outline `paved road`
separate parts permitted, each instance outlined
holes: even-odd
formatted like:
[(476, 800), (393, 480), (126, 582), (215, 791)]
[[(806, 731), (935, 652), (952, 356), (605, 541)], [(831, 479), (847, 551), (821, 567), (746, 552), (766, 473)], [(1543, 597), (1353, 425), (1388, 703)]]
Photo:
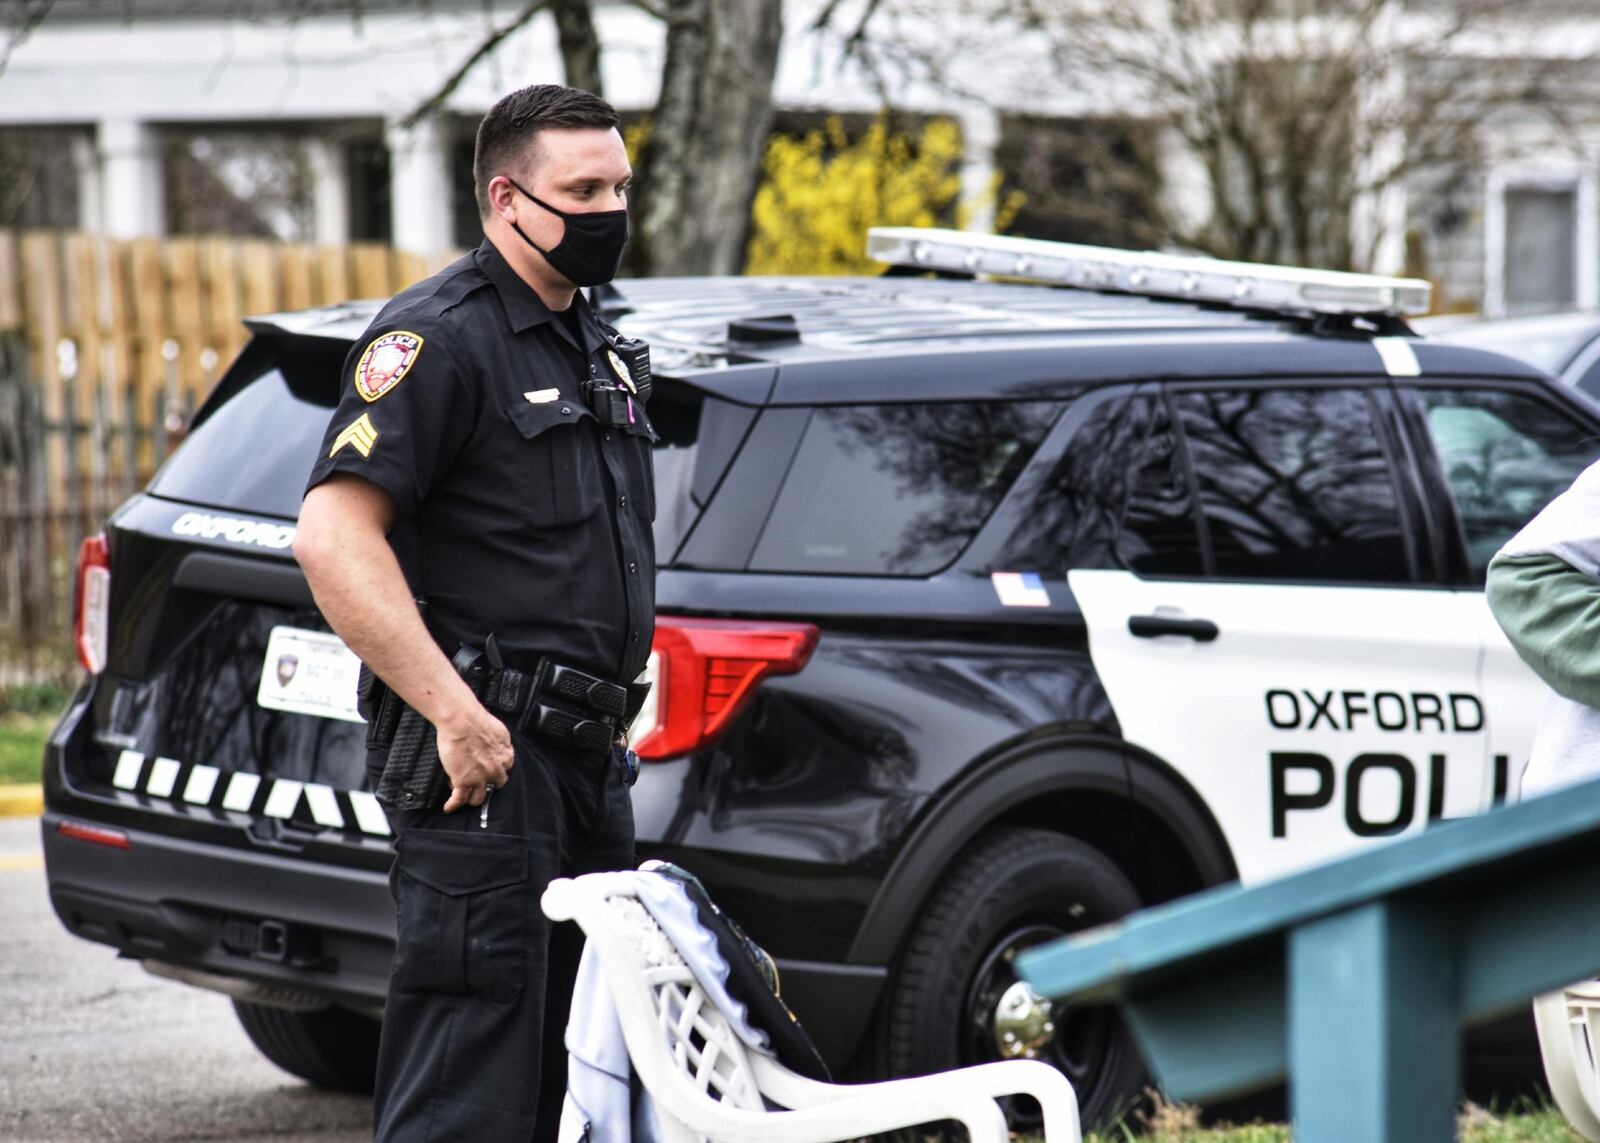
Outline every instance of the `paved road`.
[(281, 1143), (356, 1143), (370, 1139), (370, 1104), (368, 1099), (319, 1091), (276, 1068), (257, 1053), (235, 1021), (228, 999), (151, 976), (135, 963), (119, 960), (111, 949), (70, 937), (52, 913), (46, 895), (36, 818), (0, 818), (0, 990), (0, 1139), (12, 1143), (83, 1141), (277, 1140)]

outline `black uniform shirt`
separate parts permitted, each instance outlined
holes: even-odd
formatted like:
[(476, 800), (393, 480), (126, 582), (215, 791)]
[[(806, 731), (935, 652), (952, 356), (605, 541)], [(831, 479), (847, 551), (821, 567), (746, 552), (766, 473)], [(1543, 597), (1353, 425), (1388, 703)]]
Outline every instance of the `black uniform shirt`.
[(531, 667), (539, 655), (617, 681), (631, 681), (645, 666), (653, 633), (654, 589), (652, 427), (637, 397), (630, 399), (633, 422), (614, 429), (601, 425), (584, 401), (583, 383), (591, 378), (623, 379), (626, 365), (608, 350), (605, 332), (580, 292), (574, 300), (578, 337), (521, 279), (487, 239), (475, 251), (388, 302), (347, 359), (336, 408), (307, 488), (339, 471), (358, 475), (392, 495), (398, 516), (390, 541), (414, 593), (427, 602), (426, 623), (447, 655), (464, 642), (480, 647), (492, 632), (508, 666)]

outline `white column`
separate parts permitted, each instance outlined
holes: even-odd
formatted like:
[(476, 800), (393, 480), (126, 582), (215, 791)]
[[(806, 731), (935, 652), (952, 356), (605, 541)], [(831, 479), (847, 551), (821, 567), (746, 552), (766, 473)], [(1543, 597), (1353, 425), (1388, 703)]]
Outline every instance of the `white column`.
[(1600, 183), (1591, 162), (1577, 174), (1575, 253), (1575, 298), (1578, 309), (1593, 310), (1600, 302), (1600, 216)]
[(164, 196), (159, 135), (148, 124), (130, 120), (103, 120), (97, 125), (100, 177), (100, 229), (113, 239), (162, 235), (164, 229)]
[(102, 178), (93, 136), (87, 132), (74, 131), (70, 141), (72, 163), (77, 187), (78, 218), (77, 229), (87, 232), (100, 231), (103, 214)]
[(1178, 233), (1198, 234), (1205, 229), (1215, 210), (1214, 193), (1206, 167), (1199, 154), (1187, 143), (1176, 129), (1160, 127), (1157, 139), (1157, 156), (1163, 207), (1172, 219)]
[(1407, 191), (1403, 179), (1393, 176), (1406, 158), (1407, 140), (1398, 109), (1404, 106), (1406, 84), (1399, 53), (1391, 46), (1399, 35), (1398, 13), (1392, 12), (1378, 21), (1370, 32), (1375, 52), (1390, 52), (1395, 57), (1357, 93), (1357, 148), (1366, 147), (1356, 158), (1356, 182), (1373, 188), (1357, 195), (1352, 205), (1351, 232), (1355, 269), (1380, 274), (1400, 274), (1405, 265), (1405, 235), (1408, 219)]
[(313, 239), (316, 244), (326, 246), (340, 246), (349, 243), (349, 192), (348, 175), (343, 148), (333, 141), (324, 137), (312, 136), (305, 140), (305, 151), (312, 182), (314, 225)]
[(994, 230), (996, 200), (994, 180), (996, 169), (995, 156), (1000, 137), (1000, 115), (995, 109), (987, 107), (965, 109), (959, 114), (964, 150), (960, 173), (961, 183), (961, 209), (965, 219), (965, 230), (990, 234)]
[(438, 118), (429, 117), (407, 131), (391, 124), (386, 130), (386, 141), (389, 148), (392, 222), (391, 243), (398, 249), (429, 256), (445, 253), (453, 246), (451, 190), (448, 168), (449, 151), (444, 130)]
[(1480, 307), (1482, 314), (1488, 318), (1505, 317), (1506, 309), (1505, 285), (1506, 233), (1505, 198), (1508, 182), (1506, 171), (1497, 167), (1490, 170), (1486, 176), (1483, 217), (1484, 265), (1484, 294)]

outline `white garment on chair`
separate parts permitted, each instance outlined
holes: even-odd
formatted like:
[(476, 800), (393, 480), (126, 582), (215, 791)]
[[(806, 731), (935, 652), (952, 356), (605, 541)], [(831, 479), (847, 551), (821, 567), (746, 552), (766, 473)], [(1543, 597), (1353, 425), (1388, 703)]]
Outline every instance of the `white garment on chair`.
[[(658, 1136), (653, 1108), (647, 1093), (633, 1080), (631, 1064), (613, 1001), (597, 955), (586, 946), (580, 961), (565, 1037), (568, 1054), (568, 1087), (559, 1128), (559, 1143), (656, 1143)], [(749, 1023), (747, 1008), (726, 991), (730, 968), (718, 948), (715, 937), (700, 924), (696, 908), (679, 878), (642, 870), (632, 875), (637, 898), (671, 941), (710, 1000), (727, 1015), (734, 1032), (752, 1049), (770, 1053), (766, 1034)]]

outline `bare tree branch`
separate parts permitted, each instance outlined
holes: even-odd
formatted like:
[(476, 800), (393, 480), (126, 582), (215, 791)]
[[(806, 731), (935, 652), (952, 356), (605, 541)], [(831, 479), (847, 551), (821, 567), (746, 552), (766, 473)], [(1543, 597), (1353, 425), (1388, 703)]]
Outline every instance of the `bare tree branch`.
[(0, 76), (4, 72), (13, 53), (47, 17), (54, 5), (54, 0), (21, 0), (21, 4), (16, 4), (4, 22), (10, 25), (10, 31), (0, 49)]
[(441, 109), (477, 64), (489, 55), (510, 35), (524, 26), (549, 4), (551, 0), (529, 0), (522, 9), (505, 25), (495, 30), (478, 45), (436, 91), (400, 120), (398, 124), (401, 129), (410, 129), (423, 119)]
[[(1578, 138), (1577, 120), (1594, 122), (1593, 99), (1578, 98), (1563, 78), (1593, 67), (1592, 58), (1558, 64), (1528, 55), (1528, 28), (1540, 19), (1527, 0), (1458, 0), (1426, 6), (1383, 0), (1156, 0), (1132, 5), (1099, 0), (988, 0), (988, 12), (1048, 36), (1060, 75), (1113, 76), (1124, 102), (1109, 113), (1144, 117), (1178, 139), (1209, 200), (1204, 219), (1178, 215), (1171, 196), (1146, 196), (1161, 241), (1229, 257), (1299, 261), (1344, 268), (1369, 265), (1384, 242), (1381, 198), (1415, 178), (1461, 168), (1483, 153), (1491, 136), (1503, 148), (1517, 132), (1494, 128), (1508, 115), (1554, 127), (1569, 140)], [(1092, 216), (1101, 204), (1062, 205)], [(918, 0), (889, 0), (904, 10)]]
[(656, 3), (651, 0), (628, 0), (631, 4), (656, 19), (669, 24), (674, 20), (675, 16), (668, 3)]

